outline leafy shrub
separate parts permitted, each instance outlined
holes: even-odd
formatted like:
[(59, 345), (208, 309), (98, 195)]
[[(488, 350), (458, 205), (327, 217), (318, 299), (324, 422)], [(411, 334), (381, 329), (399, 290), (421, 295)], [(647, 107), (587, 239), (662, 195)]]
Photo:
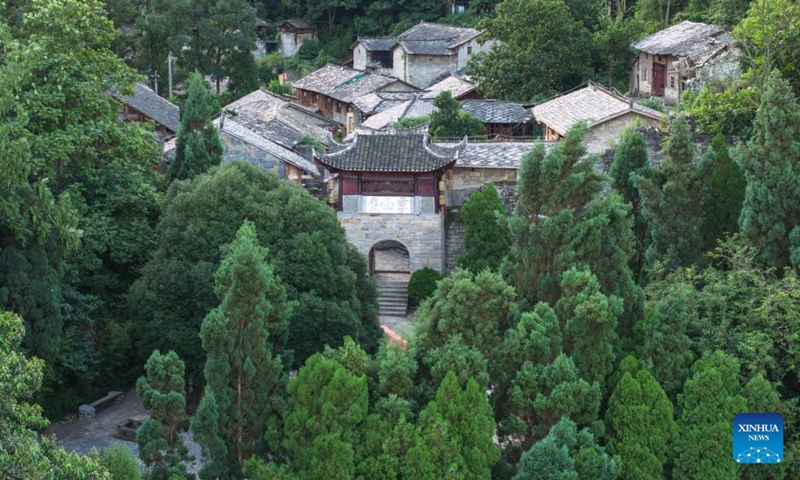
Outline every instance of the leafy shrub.
[(100, 458), (100, 464), (109, 471), (113, 480), (139, 480), (143, 479), (138, 462), (131, 450), (121, 444), (114, 444), (105, 449)]
[(438, 281), (444, 277), (436, 271), (426, 267), (420, 270), (415, 271), (411, 276), (408, 286), (408, 292), (411, 299), (417, 303), (422, 301), (433, 295), (437, 287)]
[(394, 122), (393, 126), (395, 130), (400, 131), (412, 129), (417, 128), (430, 123), (430, 117), (426, 115), (422, 116), (416, 117), (406, 117)]

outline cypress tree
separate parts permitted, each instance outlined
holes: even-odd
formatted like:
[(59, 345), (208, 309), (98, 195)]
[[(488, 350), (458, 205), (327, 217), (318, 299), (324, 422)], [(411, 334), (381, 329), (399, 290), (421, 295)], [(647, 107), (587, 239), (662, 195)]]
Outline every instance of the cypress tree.
[(174, 474), (185, 473), (186, 466), (181, 463), (187, 459), (188, 451), (179, 434), (188, 424), (186, 412), (186, 400), (184, 392), (184, 363), (175, 352), (171, 351), (163, 355), (156, 349), (145, 364), (146, 375), (139, 378), (136, 384), (137, 393), (144, 406), (150, 413), (150, 418), (143, 423), (136, 432), (136, 439), (140, 458), (150, 468), (148, 479), (157, 480), (165, 480)]
[(678, 422), (679, 435), (675, 443), (675, 465), (672, 478), (679, 480), (703, 478), (712, 480), (736, 478), (737, 465), (731, 458), (732, 433), (731, 422), (737, 413), (745, 412), (747, 407), (745, 399), (741, 394), (739, 379), (740, 365), (737, 359), (717, 349), (714, 353), (707, 352), (692, 366), (692, 375), (685, 383), (682, 393), (678, 395)]
[(461, 110), (459, 102), (453, 98), (450, 91), (442, 91), (434, 100), (433, 105), (438, 109), (430, 114), (430, 121), (429, 130), (432, 137), (458, 137), (479, 135), (484, 129), (484, 124), (480, 119), (469, 113)]
[(181, 123), (176, 142), (175, 156), (169, 164), (169, 175), (171, 179), (189, 179), (206, 172), (211, 167), (220, 164), (223, 150), (223, 146), (216, 129), (211, 122), (211, 118), (220, 111), (217, 102), (212, 96), (206, 82), (199, 73), (194, 73), (188, 81), (188, 96), (181, 114)]
[(722, 134), (717, 134), (712, 141), (710, 148), (712, 155), (705, 157), (713, 161), (713, 166), (706, 168), (712, 172), (707, 201), (704, 206), (703, 231), (705, 250), (710, 250), (717, 246), (717, 240), (734, 233), (738, 232), (738, 220), (741, 213), (746, 186), (745, 178), (741, 168), (735, 163), (729, 153), (728, 146)]
[(221, 303), (204, 318), (200, 334), (207, 357), (204, 371), (206, 382), (205, 396), (201, 402), (192, 428), (198, 441), (204, 448), (204, 457), (208, 460), (200, 474), (205, 478), (220, 476), (240, 476), (244, 461), (254, 453), (263, 451), (262, 439), (274, 431), (282, 408), (282, 391), (285, 377), (284, 366), (280, 355), (286, 340), (287, 320), (290, 308), (287, 302), (285, 289), (266, 261), (267, 249), (258, 246), (255, 228), (251, 222), (245, 221), (233, 241), (225, 249), (223, 260), (215, 276), (216, 291)]
[(703, 180), (699, 169), (694, 167), (695, 151), (688, 122), (684, 114), (679, 114), (673, 121), (670, 128), (670, 135), (666, 147), (666, 155), (662, 162), (654, 171), (653, 179), (637, 174), (633, 174), (633, 181), (639, 189), (646, 215), (649, 221), (650, 243), (646, 253), (646, 265), (651, 267), (657, 262), (661, 261), (668, 270), (695, 264), (703, 265), (703, 238), (701, 230), (704, 199), (704, 192)]
[(647, 220), (643, 212), (641, 196), (633, 180), (633, 175), (649, 178), (653, 175), (647, 152), (647, 145), (643, 135), (631, 128), (624, 131), (614, 154), (614, 158), (609, 172), (612, 182), (612, 187), (621, 194), (624, 200), (630, 204), (633, 217), (634, 241), (637, 246), (630, 261), (631, 268), (637, 279), (640, 279), (644, 265), (644, 253), (647, 248)]
[(665, 466), (671, 458), (671, 448), (677, 436), (677, 426), (673, 417), (673, 406), (656, 379), (646, 370), (640, 370), (634, 376), (628, 372), (624, 373), (609, 400), (605, 420), (608, 430), (608, 448), (610, 453), (619, 456), (621, 460), (620, 478), (624, 480), (637, 480), (666, 478)]
[(633, 323), (640, 318), (643, 307), (643, 293), (633, 280), (629, 262), (633, 254), (634, 240), (629, 209), (618, 194), (604, 195), (603, 188), (606, 180), (594, 167), (594, 157), (585, 158), (586, 150), (582, 142), (586, 129), (584, 124), (572, 128), (558, 144), (546, 153), (543, 145), (539, 144), (524, 158), (519, 176), (519, 201), (508, 223), (512, 240), (517, 249), (508, 256), (501, 269), (505, 278), (531, 306), (541, 301), (553, 305), (563, 294), (560, 285), (562, 273), (574, 266), (588, 268), (597, 278), (603, 294), (622, 298), (624, 311), (621, 317), (624, 332), (631, 330)]
[(498, 271), (502, 260), (509, 253), (510, 241), (507, 231), (503, 224), (507, 223), (505, 206), (492, 183), (474, 192), (460, 210), (464, 222), (465, 230), (464, 240), (465, 254), (458, 259), (458, 265), (476, 274), (484, 269)]
[(758, 247), (758, 258), (765, 265), (782, 269), (791, 264), (796, 270), (800, 265), (800, 163), (797, 158), (800, 153), (800, 108), (789, 83), (776, 71), (769, 76), (756, 116), (753, 138), (741, 149), (738, 158), (744, 170), (747, 185), (739, 223), (741, 231)]
[(664, 296), (656, 302), (652, 310), (645, 320), (643, 325), (644, 343), (641, 356), (644, 367), (651, 371), (667, 393), (671, 399), (675, 399), (687, 376), (692, 360), (691, 349), (692, 344), (686, 330), (698, 323), (698, 315), (693, 306), (691, 285), (676, 283), (668, 288)]
[(556, 303), (556, 311), (561, 323), (564, 336), (564, 352), (572, 357), (581, 377), (590, 382), (595, 382), (604, 388), (607, 376), (612, 372), (615, 357), (614, 348), (619, 341), (616, 333), (617, 317), (622, 312), (622, 302), (615, 296), (607, 296), (600, 292), (600, 287), (594, 275), (589, 271), (572, 268), (563, 274), (561, 286), (564, 296)]

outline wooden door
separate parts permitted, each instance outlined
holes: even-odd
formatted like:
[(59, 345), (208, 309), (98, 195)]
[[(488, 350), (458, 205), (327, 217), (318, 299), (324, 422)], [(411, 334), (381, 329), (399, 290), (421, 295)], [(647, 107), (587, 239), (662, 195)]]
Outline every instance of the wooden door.
[(664, 95), (665, 81), (665, 74), (666, 66), (662, 64), (654, 63), (653, 66), (653, 81), (651, 91), (651, 96), (661, 97)]

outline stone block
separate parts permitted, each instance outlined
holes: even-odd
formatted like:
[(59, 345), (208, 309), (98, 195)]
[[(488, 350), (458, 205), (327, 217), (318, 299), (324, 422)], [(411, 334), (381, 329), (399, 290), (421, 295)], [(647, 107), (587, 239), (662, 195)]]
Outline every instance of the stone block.
[(89, 405), (80, 405), (79, 408), (79, 419), (86, 420), (91, 420), (95, 418), (95, 412), (96, 414), (95, 408)]

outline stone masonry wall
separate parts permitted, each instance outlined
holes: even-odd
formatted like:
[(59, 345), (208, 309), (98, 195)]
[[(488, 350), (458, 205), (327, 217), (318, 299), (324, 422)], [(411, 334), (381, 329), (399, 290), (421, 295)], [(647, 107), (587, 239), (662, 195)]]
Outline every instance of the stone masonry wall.
[(338, 213), (340, 223), (345, 230), (348, 240), (367, 257), (371, 249), (376, 243), (386, 240), (394, 240), (403, 244), (409, 250), (410, 262), (412, 271), (428, 267), (440, 272), (444, 272), (444, 245), (443, 218), (440, 214), (426, 215), (388, 214), (350, 214)]
[(659, 122), (633, 113), (630, 113), (591, 128), (584, 140), (588, 153), (593, 154), (602, 154), (608, 149), (615, 148), (623, 131), (632, 123), (638, 119), (644, 126), (658, 126)]
[(224, 132), (220, 132), (220, 137), (224, 148), (222, 158), (222, 164), (236, 159), (241, 159), (250, 163), (275, 172), (281, 178), (285, 178), (285, 173), (284, 162), (273, 157), (249, 144), (246, 143), (239, 139)]

